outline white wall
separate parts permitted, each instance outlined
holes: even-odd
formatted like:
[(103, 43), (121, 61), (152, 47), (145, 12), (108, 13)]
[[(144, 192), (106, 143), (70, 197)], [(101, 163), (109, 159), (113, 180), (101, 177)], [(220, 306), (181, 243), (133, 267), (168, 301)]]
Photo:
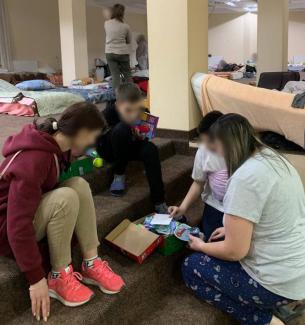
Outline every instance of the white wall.
[[(253, 13), (249, 13), (245, 14), (211, 14), (209, 17), (209, 54), (224, 56), (225, 60), (232, 63), (242, 63), (251, 57), (252, 54), (257, 52), (257, 15)], [(290, 12), (289, 17), (289, 33), (288, 56), (290, 62), (294, 56), (301, 55), (305, 55), (305, 44), (304, 40), (305, 30), (305, 12)]]
[[(40, 68), (48, 65), (55, 69), (61, 69), (61, 63), (59, 20), (58, 0), (5, 0), (8, 11), (8, 17), (12, 44), (13, 60), (37, 60)], [(93, 62), (94, 58), (105, 56), (104, 49), (105, 38), (104, 33), (104, 20), (102, 8), (99, 7), (87, 6), (87, 28), (88, 54), (89, 66), (93, 68)], [(126, 21), (131, 27), (132, 31), (147, 35), (147, 20), (146, 15), (138, 14), (126, 14)]]
[(251, 55), (256, 52), (257, 44), (257, 15), (252, 13), (245, 14), (211, 14), (209, 17), (209, 53), (216, 56), (223, 56), (227, 62), (240, 64), (251, 58)]
[[(40, 67), (48, 65), (58, 70), (61, 66), (60, 41), (59, 28), (58, 5), (58, 0), (5, 0), (8, 8), (8, 16), (12, 42), (13, 60), (37, 60)], [(252, 54), (256, 52), (257, 44), (257, 15), (252, 13), (246, 14), (209, 14), (209, 53), (216, 55), (222, 55), (228, 62), (243, 63), (250, 58)], [(89, 66), (92, 67), (94, 58), (99, 57), (104, 57), (104, 43), (105, 39), (103, 26), (104, 20), (101, 8), (89, 6), (87, 10), (88, 45)], [(295, 55), (305, 55), (305, 44), (304, 40), (305, 30), (305, 12), (291, 12), (289, 19), (289, 60)], [(130, 24), (132, 30), (147, 35), (147, 19), (145, 15), (135, 14), (126, 14), (126, 22)]]
[(289, 36), (288, 56), (290, 62), (294, 56), (302, 55), (305, 56), (305, 12), (291, 12), (289, 16), (289, 31), (288, 38)]
[(40, 68), (47, 65), (49, 65), (57, 70), (61, 64), (59, 26), (58, 4), (57, 0), (5, 0), (6, 2), (12, 49), (13, 60), (38, 60)]

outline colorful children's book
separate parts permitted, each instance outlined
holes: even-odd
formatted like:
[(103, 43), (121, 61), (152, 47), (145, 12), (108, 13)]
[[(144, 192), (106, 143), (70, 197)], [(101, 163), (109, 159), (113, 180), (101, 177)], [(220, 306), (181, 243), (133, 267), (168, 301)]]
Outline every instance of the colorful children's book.
[(138, 130), (139, 133), (144, 134), (145, 134), (145, 137), (151, 140), (152, 139), (156, 136), (156, 132), (158, 123), (159, 117), (157, 117), (145, 112), (144, 111), (141, 115), (141, 120), (133, 127)]

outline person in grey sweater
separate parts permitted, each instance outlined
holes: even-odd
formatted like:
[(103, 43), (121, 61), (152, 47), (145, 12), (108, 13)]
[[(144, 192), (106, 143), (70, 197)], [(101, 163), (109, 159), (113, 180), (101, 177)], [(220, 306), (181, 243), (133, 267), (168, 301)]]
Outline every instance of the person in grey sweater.
[(131, 43), (132, 36), (129, 25), (124, 22), (125, 7), (120, 4), (113, 5), (111, 19), (105, 22), (106, 42), (105, 50), (106, 56), (107, 61), (109, 66), (112, 77), (112, 81), (114, 90), (120, 85), (121, 81), (128, 82), (132, 81), (131, 76), (129, 48), (129, 44)]
[(137, 42), (138, 46), (136, 52), (136, 58), (138, 62), (139, 69), (142, 70), (148, 70), (149, 66), (148, 59), (148, 46), (147, 41), (144, 35), (142, 34), (137, 37)]

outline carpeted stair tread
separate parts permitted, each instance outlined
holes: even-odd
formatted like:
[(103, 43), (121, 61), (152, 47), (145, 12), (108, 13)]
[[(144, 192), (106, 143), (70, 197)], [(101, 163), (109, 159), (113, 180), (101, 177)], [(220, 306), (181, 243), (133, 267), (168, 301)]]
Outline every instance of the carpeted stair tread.
[(174, 155), (175, 155), (175, 147), (173, 142), (171, 139), (163, 138), (155, 138), (151, 141), (158, 147), (159, 151), (160, 160), (162, 161)]
[[(165, 257), (156, 252), (151, 255), (141, 266), (137, 264), (102, 242), (100, 249), (100, 255), (109, 262), (113, 270), (121, 274), (126, 283), (126, 287), (120, 294), (112, 296), (104, 294), (97, 290), (95, 290), (96, 295), (90, 303), (77, 309), (65, 307), (55, 300), (52, 300), (51, 311), (51, 317), (47, 324), (70, 324), (72, 320), (74, 324), (99, 324), (116, 325), (121, 323), (125, 325), (135, 325), (140, 324), (140, 320), (149, 316), (169, 289), (176, 284), (176, 277), (180, 278), (180, 267), (184, 251), (173, 256)], [(26, 305), (22, 310), (14, 311), (7, 313), (1, 313), (3, 324), (19, 325), (20, 324), (38, 324), (31, 315), (29, 300)], [(188, 215), (194, 222), (199, 220), (202, 212), (202, 203), (199, 199), (196, 204), (188, 211)], [(21, 295), (23, 300), (28, 299), (25, 291)]]
[(226, 315), (212, 306), (195, 297), (191, 291), (186, 288), (183, 284), (180, 284), (172, 287), (154, 307), (155, 311), (139, 322), (139, 325), (152, 325), (169, 324), (173, 322), (177, 325), (191, 324), (194, 325), (237, 325), (237, 322), (231, 319)]
[[(106, 249), (106, 255), (113, 268), (124, 276), (130, 290), (124, 290), (119, 296), (108, 296), (98, 292), (94, 300), (87, 306), (81, 307), (77, 313), (56, 302), (53, 303), (55, 313), (53, 324), (61, 324), (70, 323), (72, 318), (77, 318), (77, 324), (93, 323), (97, 320), (105, 320), (105, 324), (111, 324), (109, 320), (125, 319), (122, 315), (118, 315), (117, 306), (128, 314), (130, 310), (128, 302), (130, 292), (139, 291), (133, 299), (134, 309), (143, 312), (149, 302), (153, 303), (162, 293), (162, 281), (171, 275), (170, 269), (173, 265), (173, 259), (154, 254), (144, 265), (139, 266), (112, 250)], [(134, 220), (151, 212), (153, 208), (150, 202), (148, 186), (143, 167), (138, 163), (132, 163), (127, 173), (127, 193), (121, 198), (116, 198), (111, 196), (108, 191), (108, 183), (105, 191), (94, 197), (96, 208), (99, 238), (102, 238), (126, 217)], [(29, 308), (29, 301), (26, 282), (23, 275), (19, 272), (14, 262), (0, 256), (0, 291), (4, 294), (0, 294), (0, 315), (3, 315), (0, 323), (27, 324), (36, 323), (31, 316)], [(193, 157), (178, 155), (174, 155), (174, 147), (171, 141), (166, 139), (154, 139), (159, 149), (166, 190), (168, 194), (168, 202), (173, 203), (183, 198), (191, 181), (190, 176), (193, 163)], [(104, 180), (108, 178), (110, 183), (111, 166), (109, 164), (97, 172), (104, 174)], [(95, 174), (93, 178), (93, 184), (104, 181), (102, 176)], [(147, 303), (143, 304), (143, 295), (145, 291)], [(147, 281), (154, 284), (142, 286)], [(83, 309), (85, 314), (84, 319), (82, 315)], [(160, 283), (161, 287), (155, 285)], [(61, 311), (65, 311), (64, 315)]]
[[(190, 289), (187, 289), (183, 283), (172, 286), (171, 289), (154, 306), (155, 310), (151, 314), (140, 319), (137, 325), (152, 325), (169, 324), (174, 321), (176, 325), (183, 325), (187, 324), (198, 325), (238, 325), (238, 322), (214, 307), (195, 297)], [(289, 322), (287, 325), (305, 325), (305, 316), (301, 316)]]
[[(134, 220), (144, 216), (153, 211), (153, 207), (150, 201), (149, 191), (145, 173), (141, 170), (137, 172), (139, 173), (127, 174), (127, 190), (124, 196), (119, 198), (113, 196), (107, 191), (95, 196), (94, 198), (97, 215), (98, 230), (99, 236), (103, 237), (120, 222), (125, 218), (129, 218)], [(185, 194), (190, 182), (190, 176), (193, 163), (193, 157), (180, 155), (176, 155), (162, 162), (162, 168), (165, 187), (168, 198), (167, 202), (172, 203), (182, 198)]]
[(19, 270), (16, 265), (16, 263), (12, 260), (4, 257), (0, 257), (0, 325), (3, 318), (9, 317), (9, 315), (14, 314), (15, 310), (19, 308), (19, 306), (24, 306), (26, 303), (28, 298), (27, 296), (27, 290), (28, 286), (26, 281), (23, 275), (21, 275)]
[[(113, 175), (112, 168), (112, 164), (105, 162), (103, 168), (94, 168), (92, 173), (89, 174), (84, 177), (89, 183), (92, 191), (94, 195), (95, 195), (104, 191), (108, 188), (112, 180)], [(159, 152), (160, 160), (163, 161), (167, 159), (175, 154), (175, 148), (173, 142), (169, 139), (155, 138), (153, 141), (158, 148)], [(136, 170), (134, 169), (139, 169), (143, 170), (142, 163), (131, 162), (131, 171)]]
[[(128, 189), (125, 196), (118, 198), (112, 197), (107, 191), (94, 197), (96, 207), (99, 238), (103, 238), (110, 231), (125, 218), (129, 218), (133, 220), (137, 219), (151, 212), (152, 208), (149, 197), (149, 192), (145, 175), (142, 169), (137, 172), (129, 176), (127, 181)], [(26, 305), (25, 298), (27, 298), (26, 283), (23, 276), (18, 270), (14, 262), (0, 256), (0, 290), (5, 293), (0, 296), (0, 314), (8, 315), (23, 311)], [(162, 167), (164, 174), (164, 179), (165, 185), (171, 199), (169, 202), (173, 203), (180, 199), (185, 194), (190, 183), (190, 175), (193, 161), (192, 157), (180, 155), (176, 155), (162, 162)]]
[[(116, 295), (106, 295), (95, 289), (96, 297), (89, 303), (76, 309), (65, 307), (58, 302), (52, 299), (51, 310), (51, 316), (48, 322), (49, 325), (66, 324), (71, 324), (72, 319), (74, 324), (119, 324), (121, 321), (124, 324), (136, 324), (135, 319), (137, 312), (141, 312), (145, 308), (145, 304), (141, 306), (141, 302), (156, 303), (164, 293), (163, 282), (170, 278), (176, 256), (169, 257), (165, 257), (155, 253), (140, 266), (119, 253), (108, 247), (104, 246), (102, 250), (104, 259), (108, 260), (113, 269), (122, 275), (127, 285), (121, 293)], [(31, 315), (29, 306), (20, 315), (10, 314), (11, 320), (7, 320), (6, 324), (28, 324), (37, 323)]]

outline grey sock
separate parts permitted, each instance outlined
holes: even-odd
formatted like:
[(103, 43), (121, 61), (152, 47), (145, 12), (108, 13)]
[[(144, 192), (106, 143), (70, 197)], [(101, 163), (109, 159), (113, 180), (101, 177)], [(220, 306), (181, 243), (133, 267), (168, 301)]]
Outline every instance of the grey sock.
[(114, 181), (124, 182), (123, 183), (125, 182), (125, 175), (123, 174), (124, 175), (120, 175), (114, 174)]

